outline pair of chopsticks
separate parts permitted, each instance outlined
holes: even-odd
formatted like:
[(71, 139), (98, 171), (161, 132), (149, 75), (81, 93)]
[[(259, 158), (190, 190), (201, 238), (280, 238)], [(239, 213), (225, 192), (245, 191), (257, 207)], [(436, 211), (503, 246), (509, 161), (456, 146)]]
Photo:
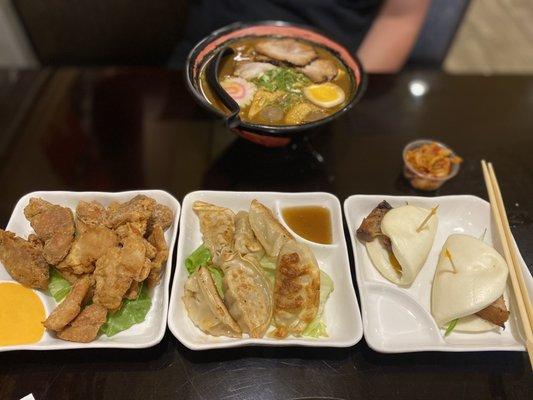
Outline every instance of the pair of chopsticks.
[(524, 331), (526, 339), (525, 346), (529, 356), (531, 365), (533, 369), (533, 309), (523, 277), (521, 265), (519, 264), (514, 242), (501, 193), (492, 163), (481, 160), (482, 168), (492, 210), (503, 247), (505, 258), (509, 268), (510, 276), (513, 290), (518, 308), (520, 318)]

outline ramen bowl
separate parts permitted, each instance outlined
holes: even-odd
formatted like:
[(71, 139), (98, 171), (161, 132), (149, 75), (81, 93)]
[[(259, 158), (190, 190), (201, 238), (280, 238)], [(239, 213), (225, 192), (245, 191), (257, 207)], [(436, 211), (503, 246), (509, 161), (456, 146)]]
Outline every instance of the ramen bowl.
[(318, 127), (328, 123), (345, 113), (359, 101), (366, 86), (366, 75), (359, 60), (342, 45), (313, 28), (281, 21), (265, 21), (256, 23), (235, 23), (215, 31), (203, 39), (192, 49), (187, 58), (186, 64), (185, 77), (188, 88), (198, 103), (213, 114), (227, 122), (229, 111), (211, 101), (202, 88), (202, 78), (205, 85), (205, 70), (207, 65), (212, 62), (221, 51), (233, 42), (247, 38), (267, 37), (272, 38), (291, 38), (311, 45), (315, 48), (325, 49), (341, 62), (348, 75), (350, 86), (343, 105), (332, 113), (322, 118), (312, 121), (298, 124), (270, 125), (239, 119), (238, 123), (226, 124), (237, 134), (258, 144), (270, 147), (277, 147), (287, 145), (294, 139), (308, 134)]

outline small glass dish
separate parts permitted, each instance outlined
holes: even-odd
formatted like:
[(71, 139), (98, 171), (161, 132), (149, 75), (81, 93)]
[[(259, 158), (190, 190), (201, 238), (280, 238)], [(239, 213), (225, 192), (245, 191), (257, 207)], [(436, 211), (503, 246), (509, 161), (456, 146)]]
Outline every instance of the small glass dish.
[(404, 170), (403, 172), (405, 177), (415, 189), (426, 191), (433, 191), (438, 189), (447, 181), (458, 174), (460, 167), (460, 163), (452, 163), (450, 171), (448, 175), (441, 177), (437, 177), (417, 171), (407, 160), (406, 156), (408, 151), (412, 150), (426, 144), (430, 144), (434, 143), (441, 147), (451, 151), (451, 157), (455, 157), (456, 153), (448, 146), (438, 141), (426, 139), (421, 139), (410, 142), (403, 149), (402, 155), (404, 163)]

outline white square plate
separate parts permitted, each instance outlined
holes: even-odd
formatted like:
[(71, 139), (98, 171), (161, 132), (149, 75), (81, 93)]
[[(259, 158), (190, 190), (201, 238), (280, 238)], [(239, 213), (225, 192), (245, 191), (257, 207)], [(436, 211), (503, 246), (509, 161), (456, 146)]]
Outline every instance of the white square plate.
[[(114, 201), (125, 202), (139, 194), (143, 194), (170, 208), (174, 214), (174, 220), (172, 225), (165, 233), (165, 238), (169, 246), (169, 255), (161, 281), (151, 292), (152, 306), (143, 323), (137, 324), (127, 330), (110, 337), (102, 335), (91, 343), (79, 343), (64, 341), (56, 338), (46, 330), (39, 343), (8, 346), (0, 346), (0, 351), (23, 350), (57, 350), (81, 348), (144, 348), (154, 346), (162, 340), (165, 332), (169, 293), (169, 285), (172, 263), (172, 259), (177, 232), (180, 210), (180, 204), (174, 197), (165, 191), (157, 190), (140, 190), (114, 193), (98, 192), (42, 191), (29, 193), (22, 197), (17, 203), (6, 228), (24, 239), (33, 231), (23, 212), (31, 197), (39, 197), (54, 204), (69, 207), (74, 211), (78, 202), (82, 200), (86, 201), (97, 200), (105, 206)], [(47, 315), (55, 308), (56, 304), (54, 299), (45, 292), (35, 290), (42, 301)], [(13, 281), (13, 280), (0, 262), (0, 281)]]
[[(465, 333), (453, 332), (444, 339), (443, 331), (438, 328), (430, 312), (430, 297), (433, 278), (439, 254), (446, 239), (451, 233), (463, 233), (481, 237), (486, 228), (485, 242), (492, 245), (501, 253), (500, 243), (493, 227), (489, 202), (477, 197), (468, 195), (434, 197), (430, 198), (422, 197), (367, 195), (356, 195), (348, 198), (343, 205), (353, 245), (357, 281), (361, 298), (364, 333), (368, 345), (374, 350), (385, 353), (394, 353), (424, 351), (524, 351), (524, 341), (514, 302), (510, 293), (509, 282), (505, 297), (510, 300), (510, 317), (503, 332)], [(394, 207), (409, 204), (430, 208), (438, 204), (438, 229), (432, 249), (425, 264), (411, 286), (406, 288), (400, 287), (383, 278), (372, 263), (363, 244), (357, 240), (355, 233), (364, 217), (382, 200), (386, 200)], [(525, 263), (520, 256), (523, 272), (529, 292), (533, 294), (533, 280)]]
[[(177, 253), (177, 265), (173, 281), (168, 323), (170, 329), (177, 339), (187, 347), (194, 350), (201, 350), (255, 345), (272, 346), (350, 347), (362, 338), (362, 324), (351, 276), (346, 243), (343, 230), (342, 213), (339, 200), (333, 195), (326, 193), (295, 193), (249, 192), (197, 191), (188, 194), (183, 200), (183, 214), (180, 224), (180, 234)], [(240, 210), (248, 210), (252, 199), (257, 199), (271, 209), (279, 220), (298, 240), (307, 244), (312, 250), (320, 266), (334, 281), (334, 289), (325, 305), (324, 318), (327, 326), (329, 337), (316, 339), (291, 337), (281, 340), (264, 337), (258, 339), (245, 337), (241, 338), (215, 337), (205, 334), (195, 326), (189, 318), (182, 299), (184, 292), (184, 285), (188, 277), (184, 264), (185, 258), (197, 248), (202, 242), (198, 219), (192, 208), (194, 201), (200, 200), (229, 208), (236, 212)], [(332, 221), (333, 245), (322, 245), (305, 240), (293, 232), (284, 221), (281, 215), (281, 208), (288, 206), (301, 206), (305, 205), (320, 205), (330, 209)]]

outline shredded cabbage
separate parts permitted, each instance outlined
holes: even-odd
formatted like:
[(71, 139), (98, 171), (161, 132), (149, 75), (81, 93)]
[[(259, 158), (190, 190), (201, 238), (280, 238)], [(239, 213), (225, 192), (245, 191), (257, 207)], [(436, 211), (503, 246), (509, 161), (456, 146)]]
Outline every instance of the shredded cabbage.
[(316, 316), (314, 320), (307, 326), (302, 335), (308, 337), (316, 338), (328, 336), (326, 324), (323, 322), (322, 318), (326, 302), (330, 295), (334, 289), (334, 284), (332, 279), (324, 271), (320, 270), (320, 293), (319, 308)]

